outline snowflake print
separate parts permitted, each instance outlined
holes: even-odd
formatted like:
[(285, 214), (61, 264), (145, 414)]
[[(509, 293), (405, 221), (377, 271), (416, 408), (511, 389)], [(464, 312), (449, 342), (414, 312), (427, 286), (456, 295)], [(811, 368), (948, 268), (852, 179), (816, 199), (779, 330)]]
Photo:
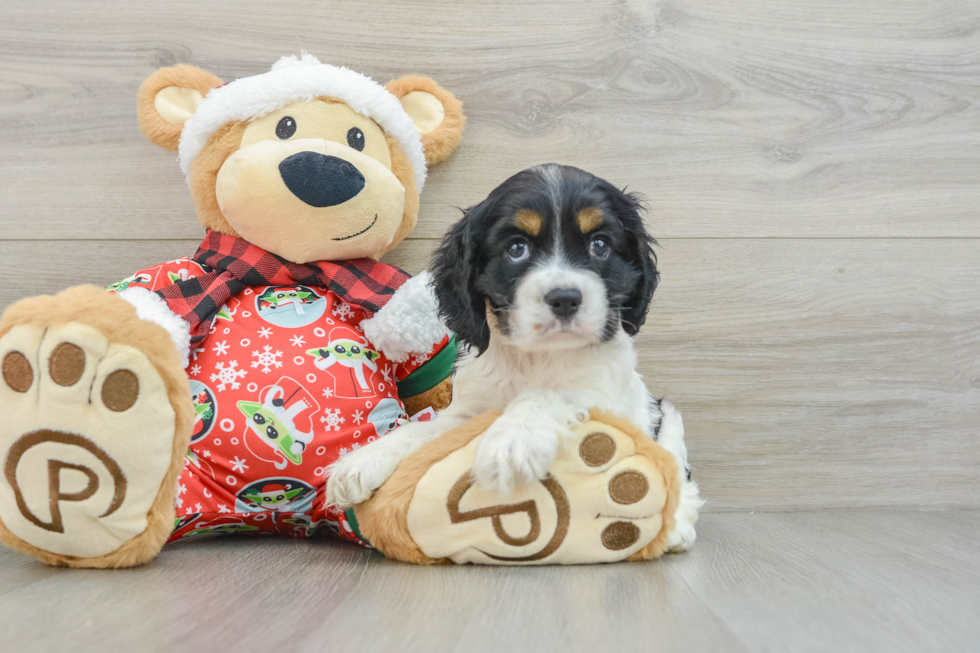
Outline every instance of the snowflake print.
[(186, 512), (185, 515), (185, 516), (189, 516), (194, 514), (193, 508), (191, 508), (189, 507)]
[(236, 369), (237, 365), (237, 360), (233, 360), (226, 365), (221, 362), (216, 363), (215, 373), (210, 375), (210, 380), (220, 382), (216, 389), (219, 391), (225, 391), (226, 385), (230, 385), (232, 389), (239, 389), (241, 384), (236, 379), (246, 376), (247, 371)]
[(191, 351), (190, 354), (192, 358), (192, 360), (197, 360), (198, 358), (198, 354), (205, 352), (205, 348), (196, 348)]
[(386, 365), (381, 371), (383, 376), (384, 382), (389, 384), (393, 383), (392, 371), (391, 367)]
[(203, 456), (207, 458), (210, 458), (211, 456), (212, 455), (210, 450), (204, 450), (203, 452)]
[(363, 412), (358, 410), (353, 413), (352, 419), (356, 425), (360, 425), (364, 418)]
[(346, 322), (347, 318), (353, 316), (353, 309), (346, 302), (339, 301), (331, 313), (342, 321)]
[(427, 362), (429, 357), (427, 353), (417, 353), (412, 355), (412, 363), (418, 366), (420, 366)]
[(201, 366), (196, 364), (195, 365), (191, 367), (190, 372), (189, 370), (190, 375), (195, 376), (199, 375), (202, 370)]
[(339, 456), (343, 456), (349, 453), (349, 451), (347, 447), (341, 447), (338, 451)]
[(180, 507), (182, 507), (183, 503), (183, 499), (179, 497), (175, 499), (175, 506), (179, 508)]
[(202, 512), (202, 506), (200, 503), (196, 503), (195, 506), (195, 511), (198, 512)]
[(178, 495), (186, 493), (187, 489), (185, 485), (183, 484), (179, 484), (179, 490)]
[(221, 342), (217, 342), (215, 346), (212, 350), (216, 352), (219, 356), (228, 352), (229, 346), (225, 340)]
[(218, 512), (221, 513), (229, 513), (231, 512), (225, 504), (218, 504)]
[(242, 473), (249, 468), (247, 464), (245, 459), (241, 459), (237, 456), (231, 461), (232, 469), (235, 472)]
[(333, 389), (328, 387), (323, 389), (322, 393), (325, 398), (330, 398), (332, 397), (334, 393)]
[(320, 417), (319, 421), (325, 424), (325, 430), (329, 432), (330, 430), (340, 431), (340, 425), (346, 421), (345, 418), (340, 415), (340, 410), (339, 408), (331, 410), (329, 408), (324, 411), (325, 415)]
[(355, 450), (362, 448), (360, 444), (355, 442), (355, 443), (352, 444), (352, 451)]
[(252, 368), (257, 368), (261, 365), (263, 373), (269, 373), (273, 367), (278, 368), (283, 367), (283, 362), (276, 359), (282, 356), (283, 352), (281, 351), (272, 352), (271, 346), (265, 345), (262, 352), (258, 351), (253, 351), (252, 356), (258, 359), (250, 364)]
[(263, 327), (262, 327), (258, 333), (259, 337), (264, 338), (269, 338), (272, 332), (271, 328)]
[(304, 346), (305, 342), (304, 341), (304, 336), (300, 335), (296, 335), (290, 339), (292, 344), (295, 346), (300, 347)]

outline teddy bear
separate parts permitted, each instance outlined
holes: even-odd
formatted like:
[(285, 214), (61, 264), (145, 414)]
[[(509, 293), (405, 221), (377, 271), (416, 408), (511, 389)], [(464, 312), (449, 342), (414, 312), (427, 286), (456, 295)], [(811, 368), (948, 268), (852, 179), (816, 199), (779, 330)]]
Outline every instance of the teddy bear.
[(280, 59), (269, 72), (228, 82), (188, 64), (159, 69), (140, 86), (137, 105), (140, 129), (153, 144), (176, 153), (206, 236), (194, 255), (146, 267), (105, 290), (85, 285), (15, 303), (0, 318), (0, 400), (6, 416), (0, 429), (0, 542), (53, 565), (108, 568), (136, 566), (153, 559), (166, 542), (204, 533), (277, 533), (308, 536), (323, 527), (360, 542), (344, 512), (324, 505), (324, 480), (329, 464), (420, 414), (426, 419), (448, 403), (456, 344), (441, 321), (425, 274), (414, 277), (378, 260), (399, 244), (416, 225), (427, 167), (448, 157), (460, 143), (465, 121), (460, 101), (428, 77), (410, 75), (382, 85), (346, 67), (325, 64), (307, 53)]

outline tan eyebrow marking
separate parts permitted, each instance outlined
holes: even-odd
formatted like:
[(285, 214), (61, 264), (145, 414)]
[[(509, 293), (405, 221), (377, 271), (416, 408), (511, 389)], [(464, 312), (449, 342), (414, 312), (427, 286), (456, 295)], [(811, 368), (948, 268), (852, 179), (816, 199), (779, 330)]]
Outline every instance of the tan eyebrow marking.
[(598, 227), (603, 222), (603, 213), (598, 207), (588, 207), (578, 212), (577, 217), (579, 228), (582, 233), (588, 233)]
[(538, 236), (542, 228), (542, 218), (537, 212), (527, 209), (522, 209), (515, 214), (515, 224), (518, 228), (532, 236)]

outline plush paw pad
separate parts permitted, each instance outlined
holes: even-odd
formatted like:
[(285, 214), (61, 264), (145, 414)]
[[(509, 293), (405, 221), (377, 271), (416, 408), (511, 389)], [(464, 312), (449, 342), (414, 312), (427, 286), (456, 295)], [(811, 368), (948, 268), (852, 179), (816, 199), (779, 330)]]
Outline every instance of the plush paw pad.
[(470, 472), (480, 444), (481, 435), (432, 466), (419, 481), (408, 509), (407, 525), (413, 539), (424, 554), (432, 559), (447, 558), (459, 563), (470, 562), (494, 564), (564, 564), (609, 562), (626, 559), (660, 536), (666, 548), (666, 534), (662, 534), (669, 491), (677, 491), (664, 474), (674, 473), (670, 454), (650, 442), (641, 448), (637, 445), (642, 433), (629, 433), (593, 418), (575, 429), (575, 437), (560, 449), (549, 475), (541, 481), (518, 488), (508, 497), (481, 488), (473, 482)]
[(69, 323), (46, 329), (17, 325), (0, 339), (0, 403), (4, 408), (4, 419), (0, 425), (0, 521), (14, 536), (39, 549), (62, 555), (93, 557), (109, 554), (147, 528), (147, 516), (172, 461), (176, 417), (161, 376), (146, 357), (134, 347), (112, 343), (99, 331), (86, 325)]

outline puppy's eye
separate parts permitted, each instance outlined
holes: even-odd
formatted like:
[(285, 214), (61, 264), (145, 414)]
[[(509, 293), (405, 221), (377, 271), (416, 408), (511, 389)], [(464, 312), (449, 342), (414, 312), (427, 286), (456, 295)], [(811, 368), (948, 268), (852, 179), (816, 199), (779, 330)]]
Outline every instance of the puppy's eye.
[(506, 251), (506, 255), (511, 263), (518, 263), (522, 262), (528, 258), (530, 253), (530, 246), (525, 240), (516, 240), (509, 245)]
[(279, 121), (276, 127), (276, 135), (281, 140), (287, 140), (295, 134), (297, 128), (295, 120), (291, 116), (286, 116)]
[(591, 256), (599, 260), (605, 260), (609, 256), (611, 249), (608, 240), (603, 237), (595, 237), (590, 241), (589, 250)]
[(348, 145), (352, 148), (358, 151), (363, 151), (365, 144), (365, 138), (363, 133), (358, 127), (352, 127), (347, 133), (346, 137)]

